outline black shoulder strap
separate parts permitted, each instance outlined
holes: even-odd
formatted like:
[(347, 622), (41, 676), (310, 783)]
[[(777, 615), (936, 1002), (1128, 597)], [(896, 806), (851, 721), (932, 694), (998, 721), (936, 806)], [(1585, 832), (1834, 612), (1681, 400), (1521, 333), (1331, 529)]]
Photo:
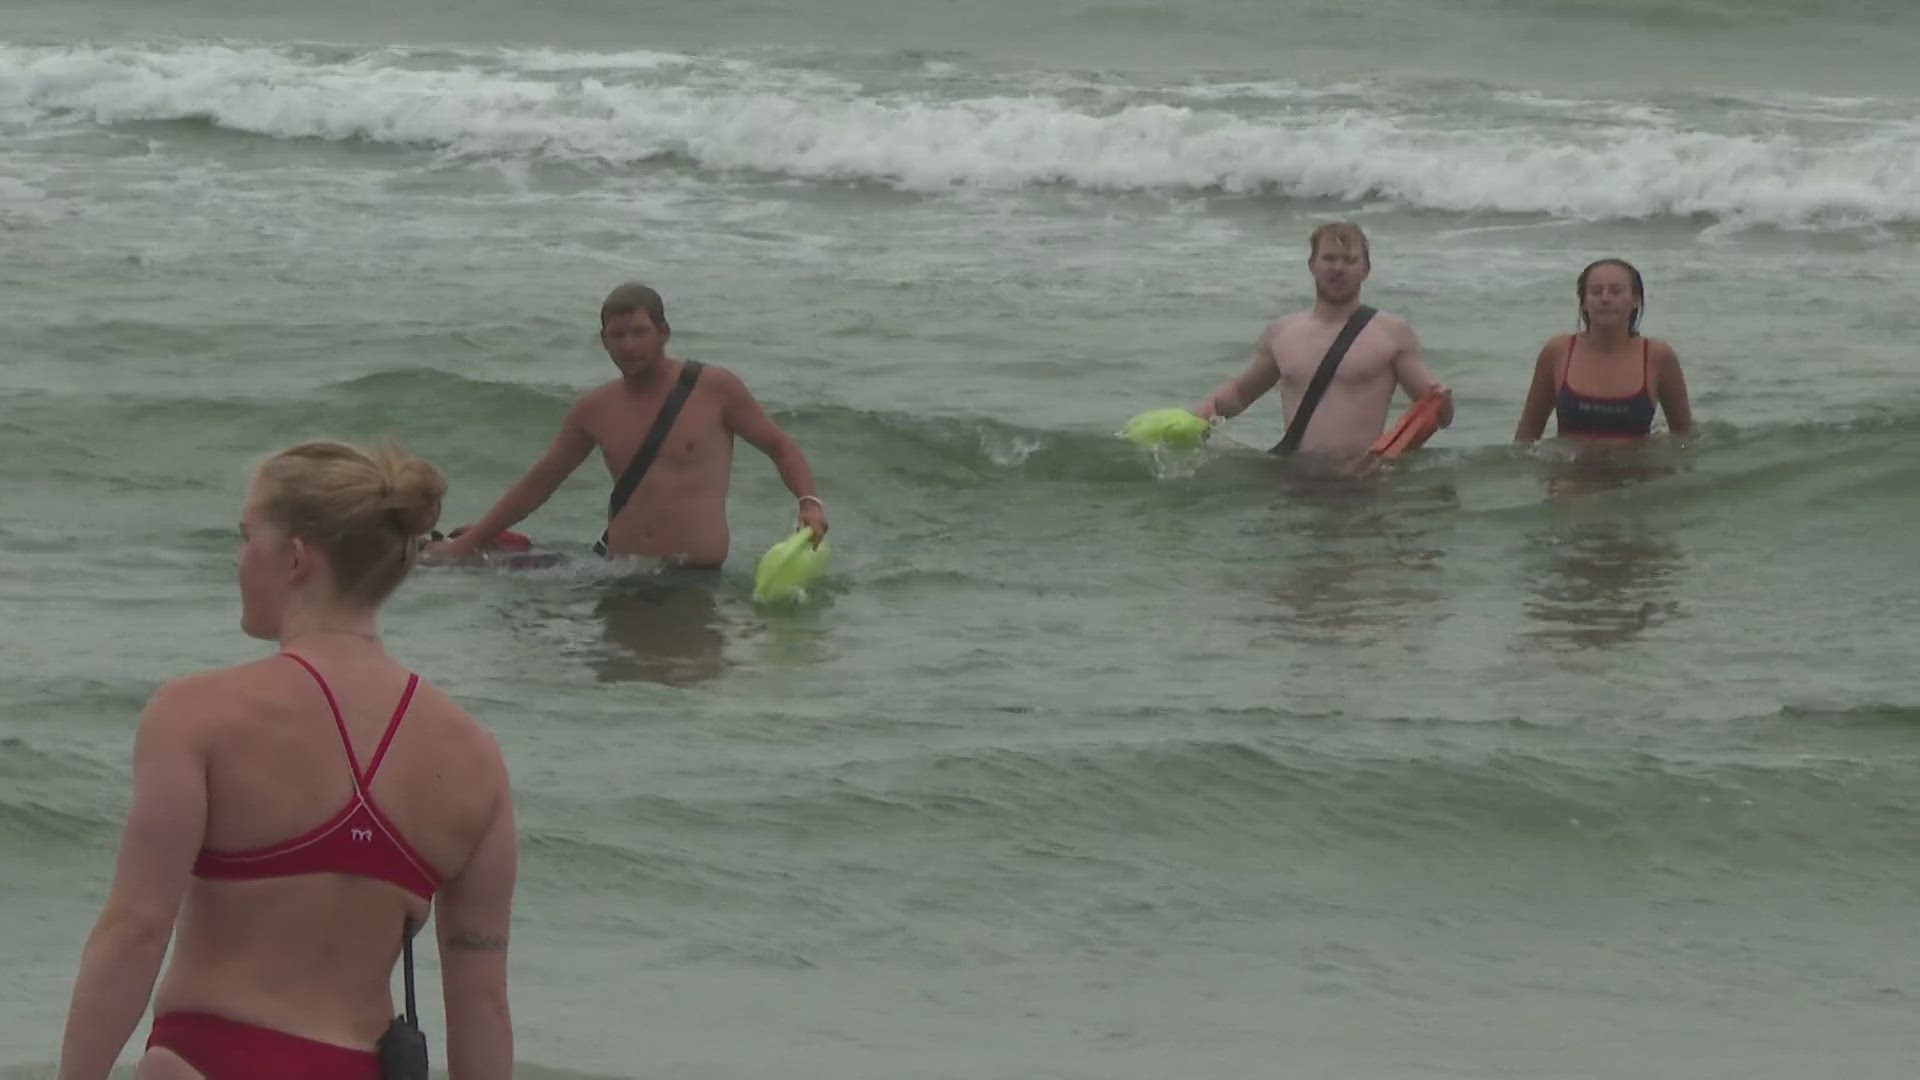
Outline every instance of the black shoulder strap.
[(1303, 439), (1307, 424), (1316, 409), (1336, 370), (1356, 338), (1376, 313), (1376, 309), (1363, 305), (1354, 311), (1325, 355), (1296, 410), (1280, 442), (1271, 449), (1271, 453), (1291, 452), (1297, 449)]
[[(637, 488), (657, 456), (674, 422), (689, 396), (704, 366), (698, 361), (684, 361), (679, 378), (665, 398), (642, 444), (614, 486), (609, 499), (608, 520), (612, 520), (624, 506)], [(594, 546), (595, 553), (604, 556), (607, 549), (607, 534), (605, 530)]]
[(419, 1024), (416, 1003), (413, 950), (412, 949), (413, 929), (410, 917), (403, 920), (403, 937), (404, 1017), (407, 1023), (417, 1028)]

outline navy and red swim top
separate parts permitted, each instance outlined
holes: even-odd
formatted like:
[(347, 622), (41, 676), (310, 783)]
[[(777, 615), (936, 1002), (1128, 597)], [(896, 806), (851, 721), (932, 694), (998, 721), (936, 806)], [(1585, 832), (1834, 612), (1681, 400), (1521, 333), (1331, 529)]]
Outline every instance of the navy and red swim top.
[(1557, 426), (1560, 434), (1592, 438), (1638, 439), (1650, 434), (1656, 411), (1656, 405), (1650, 386), (1650, 342), (1642, 337), (1643, 361), (1642, 384), (1635, 393), (1620, 397), (1583, 394), (1571, 386), (1571, 374), (1577, 335), (1570, 335), (1567, 355), (1562, 365), (1556, 402)]

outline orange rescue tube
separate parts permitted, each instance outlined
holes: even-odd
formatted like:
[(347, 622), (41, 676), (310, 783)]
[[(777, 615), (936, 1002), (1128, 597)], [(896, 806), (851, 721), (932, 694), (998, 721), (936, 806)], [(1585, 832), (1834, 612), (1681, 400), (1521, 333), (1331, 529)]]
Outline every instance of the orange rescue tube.
[(1372, 456), (1388, 459), (1396, 458), (1405, 452), (1419, 448), (1440, 428), (1442, 397), (1437, 391), (1430, 390), (1408, 407), (1395, 424), (1374, 443), (1369, 451)]

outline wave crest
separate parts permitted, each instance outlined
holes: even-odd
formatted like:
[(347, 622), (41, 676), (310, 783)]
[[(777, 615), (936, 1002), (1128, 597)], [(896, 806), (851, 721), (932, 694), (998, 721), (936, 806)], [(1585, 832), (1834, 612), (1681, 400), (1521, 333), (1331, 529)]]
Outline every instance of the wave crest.
[(1223, 193), (1294, 198), (1391, 201), (1415, 208), (1605, 219), (1703, 215), (1740, 224), (1827, 228), (1920, 221), (1920, 130), (1909, 122), (1809, 112), (1797, 124), (1726, 131), (1690, 130), (1655, 110), (1569, 115), (1567, 108), (1512, 114), (1508, 93), (1456, 86), (1451, 115), (1407, 95), (1310, 96), (1238, 107), (1186, 90), (1134, 88), (1087, 98), (1045, 80), (968, 98), (929, 85), (877, 93), (816, 73), (724, 60), (659, 54), (579, 56), (540, 52), (425, 57), (393, 51), (324, 54), (280, 49), (198, 47), (0, 48), (0, 114), (108, 125), (145, 121), (189, 121), (266, 138), (356, 140), (477, 158), (524, 157), (619, 167), (659, 163), (832, 182), (873, 182), (920, 192), (1061, 185), (1102, 192)]

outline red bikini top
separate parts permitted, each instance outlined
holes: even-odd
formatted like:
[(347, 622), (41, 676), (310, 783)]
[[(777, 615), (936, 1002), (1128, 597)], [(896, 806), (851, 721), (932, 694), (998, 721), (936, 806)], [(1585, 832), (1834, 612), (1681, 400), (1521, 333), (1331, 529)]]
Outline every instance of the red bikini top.
[(294, 653), (283, 653), (306, 669), (323, 692), (344, 746), (353, 777), (355, 791), (337, 814), (314, 828), (293, 838), (254, 851), (226, 853), (202, 849), (193, 867), (196, 877), (219, 880), (254, 880), (326, 872), (355, 875), (385, 881), (430, 901), (442, 881), (425, 858), (412, 848), (371, 797), (370, 786), (397, 731), (418, 685), (418, 674), (410, 674), (404, 692), (367, 769), (363, 773), (354, 754), (346, 725), (330, 687), (312, 665)]

